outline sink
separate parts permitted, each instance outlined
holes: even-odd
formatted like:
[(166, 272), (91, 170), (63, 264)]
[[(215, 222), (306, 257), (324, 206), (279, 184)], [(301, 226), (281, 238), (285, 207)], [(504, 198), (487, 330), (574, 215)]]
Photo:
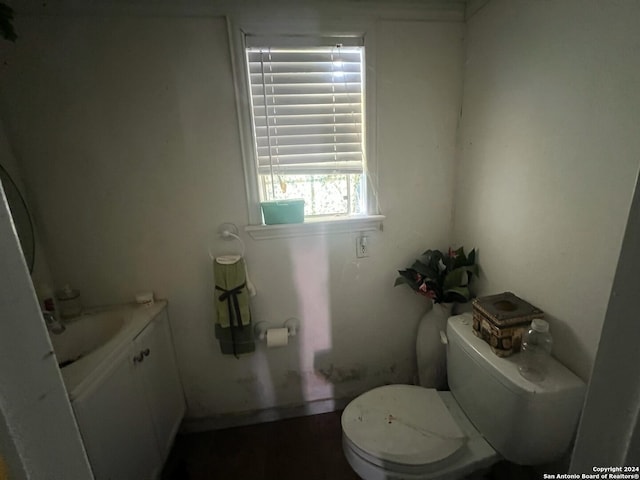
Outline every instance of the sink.
[(52, 343), (60, 368), (64, 368), (101, 347), (114, 337), (122, 328), (125, 324), (126, 312), (121, 310), (111, 310), (107, 311), (85, 314), (71, 319), (65, 323), (66, 328), (64, 332), (50, 335)]

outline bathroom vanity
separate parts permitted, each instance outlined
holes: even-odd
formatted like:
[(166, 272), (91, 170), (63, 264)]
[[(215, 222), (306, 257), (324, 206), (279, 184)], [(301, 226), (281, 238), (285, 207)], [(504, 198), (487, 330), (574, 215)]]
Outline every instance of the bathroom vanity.
[[(89, 459), (96, 479), (140, 480), (158, 478), (160, 474), (185, 411), (185, 402), (176, 364), (165, 302), (158, 302), (150, 306), (127, 306), (94, 313), (96, 322), (111, 314), (115, 322), (122, 325), (100, 347), (61, 369)], [(89, 313), (77, 321), (90, 323), (92, 319)], [(73, 322), (68, 325), (68, 331), (74, 327)], [(56, 339), (52, 336), (55, 349)]]

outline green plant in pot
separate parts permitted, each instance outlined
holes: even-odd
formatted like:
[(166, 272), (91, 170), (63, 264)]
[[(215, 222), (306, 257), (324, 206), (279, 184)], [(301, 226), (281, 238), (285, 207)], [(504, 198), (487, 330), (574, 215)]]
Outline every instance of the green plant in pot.
[(450, 303), (454, 302), (463, 303), (469, 301), (471, 294), (469, 288), (469, 283), (474, 275), (478, 276), (478, 266), (475, 262), (476, 252), (474, 248), (466, 255), (462, 246), (455, 251), (451, 247), (445, 255), (439, 250), (427, 250), (408, 268), (397, 272), (401, 275), (396, 278), (395, 286), (406, 284), (419, 294), (431, 299), (436, 303)]

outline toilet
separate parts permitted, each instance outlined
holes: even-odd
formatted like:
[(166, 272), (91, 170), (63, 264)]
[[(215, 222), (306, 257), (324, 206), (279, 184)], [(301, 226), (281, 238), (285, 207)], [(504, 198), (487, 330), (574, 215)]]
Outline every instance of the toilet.
[(518, 374), (518, 354), (505, 358), (497, 357), (486, 343), (473, 334), (471, 313), (449, 317), (447, 325), (447, 369), (450, 392), (409, 385), (387, 385), (366, 392), (349, 403), (342, 414), (343, 448), (346, 459), (357, 474), (366, 480), (458, 479), (486, 469), (503, 458), (518, 465), (540, 465), (556, 460), (567, 452), (576, 428), (586, 388), (585, 383), (555, 359), (551, 359), (547, 376), (539, 383), (533, 383)]

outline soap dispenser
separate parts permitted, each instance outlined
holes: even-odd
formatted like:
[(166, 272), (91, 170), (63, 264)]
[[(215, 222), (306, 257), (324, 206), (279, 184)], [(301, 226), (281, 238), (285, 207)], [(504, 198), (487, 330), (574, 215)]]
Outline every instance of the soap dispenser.
[(82, 313), (82, 305), (80, 299), (80, 291), (72, 289), (67, 283), (63, 289), (56, 292), (56, 296), (61, 318), (66, 319), (78, 316)]

